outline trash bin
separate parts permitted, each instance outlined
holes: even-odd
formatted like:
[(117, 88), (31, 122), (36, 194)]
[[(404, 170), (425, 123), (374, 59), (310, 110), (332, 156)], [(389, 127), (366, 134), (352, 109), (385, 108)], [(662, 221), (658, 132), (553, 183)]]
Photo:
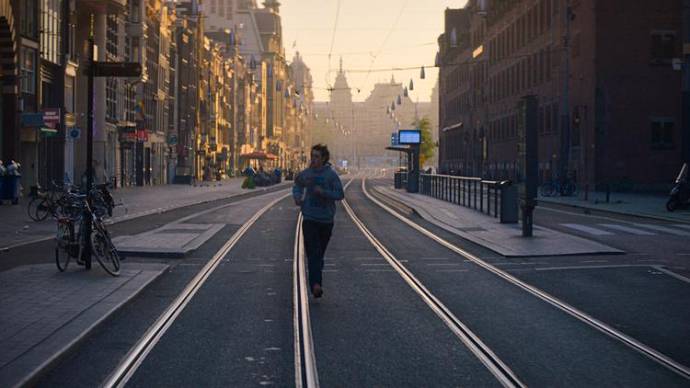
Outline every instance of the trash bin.
[(500, 204), (501, 209), (500, 214), (500, 223), (517, 223), (519, 218), (518, 203), (518, 189), (509, 181), (503, 181), (499, 183), (501, 203)]
[(2, 200), (9, 200), (13, 204), (17, 204), (19, 199), (19, 181), (22, 176), (14, 175), (6, 175), (2, 177), (2, 191), (1, 189)]

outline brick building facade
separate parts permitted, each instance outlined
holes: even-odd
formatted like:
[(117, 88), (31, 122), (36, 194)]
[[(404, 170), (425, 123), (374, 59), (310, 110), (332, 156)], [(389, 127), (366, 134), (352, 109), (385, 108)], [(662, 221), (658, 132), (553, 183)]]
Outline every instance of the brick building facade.
[(447, 9), (445, 16), (445, 32), (439, 38), (440, 94), (440, 170), (460, 174), (517, 179), (521, 176), (517, 168), (517, 103), (523, 95), (536, 95), (539, 100), (539, 164), (543, 180), (567, 174), (580, 184), (599, 185), (608, 183), (628, 187), (655, 188), (670, 182), (681, 165), (683, 133), (681, 119), (681, 73), (672, 66), (674, 58), (681, 58), (682, 13), (680, 2), (672, 0), (649, 2), (578, 0), (498, 0), (482, 2), (470, 0), (464, 9)]

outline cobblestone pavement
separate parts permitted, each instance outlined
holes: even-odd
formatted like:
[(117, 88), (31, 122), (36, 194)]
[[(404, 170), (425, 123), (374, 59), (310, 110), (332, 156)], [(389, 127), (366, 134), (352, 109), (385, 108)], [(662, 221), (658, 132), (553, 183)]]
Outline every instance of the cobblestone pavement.
[(25, 382), (21, 379), (26, 379), (98, 324), (102, 319), (125, 303), (161, 274), (168, 266), (164, 264), (148, 263), (129, 263), (119, 277), (111, 277), (96, 265), (92, 271), (84, 271), (76, 265), (64, 273), (57, 272), (54, 264), (45, 264), (24, 266), (0, 273), (0, 350), (0, 386), (11, 386)]

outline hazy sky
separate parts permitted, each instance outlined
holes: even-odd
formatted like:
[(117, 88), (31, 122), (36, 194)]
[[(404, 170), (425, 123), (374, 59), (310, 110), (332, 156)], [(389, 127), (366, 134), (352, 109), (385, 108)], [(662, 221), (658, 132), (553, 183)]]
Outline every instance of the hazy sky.
[[(393, 73), (397, 81), (402, 80), (407, 85), (410, 79), (414, 80), (415, 91), (411, 93), (412, 100), (428, 101), (437, 76), (437, 70), (433, 67), (437, 46), (436, 41), (443, 28), (443, 12), (446, 7), (458, 8), (466, 4), (464, 0), (281, 0), (284, 42), (287, 58), (291, 60), (295, 51), (299, 51), (310, 68), (314, 79), (314, 91), (317, 102), (328, 100), (327, 86), (333, 84), (339, 64), (339, 59), (342, 54), (347, 77), (355, 99), (360, 101), (366, 98), (376, 82), (389, 82)], [(420, 67), (426, 65), (426, 80), (420, 80), (420, 69), (403, 71), (379, 70), (397, 67)], [(335, 35), (333, 32), (339, 3), (340, 7)], [(328, 55), (332, 46), (330, 62)]]

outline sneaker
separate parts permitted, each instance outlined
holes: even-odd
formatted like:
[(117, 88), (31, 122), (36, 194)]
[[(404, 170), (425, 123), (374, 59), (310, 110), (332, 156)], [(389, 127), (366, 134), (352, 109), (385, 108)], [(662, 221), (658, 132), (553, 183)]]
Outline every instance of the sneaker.
[(322, 297), (323, 293), (323, 290), (320, 284), (317, 283), (312, 286), (312, 293), (314, 297), (314, 298), (318, 298)]

